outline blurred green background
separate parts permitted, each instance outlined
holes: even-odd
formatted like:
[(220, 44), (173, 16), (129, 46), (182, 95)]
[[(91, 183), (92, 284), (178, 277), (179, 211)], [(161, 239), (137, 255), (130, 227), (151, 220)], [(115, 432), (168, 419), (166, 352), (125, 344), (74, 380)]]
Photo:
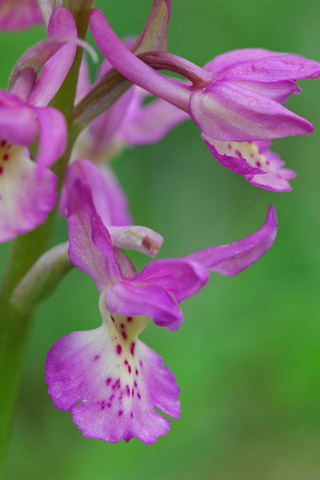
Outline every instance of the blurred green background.
[[(250, 269), (233, 278), (213, 274), (210, 283), (195, 297), (184, 302), (184, 324), (175, 334), (152, 325), (141, 335), (144, 341), (161, 354), (176, 376), (181, 389), (182, 419), (172, 421), (171, 431), (150, 447), (133, 438), (130, 443), (108, 444), (102, 441), (83, 438), (68, 413), (54, 409), (44, 379), (44, 364), (47, 352), (60, 337), (74, 330), (94, 328), (99, 325), (98, 295), (93, 281), (79, 271), (73, 271), (63, 282), (54, 296), (43, 304), (37, 313), (25, 362), (17, 412), (4, 475), (4, 479), (91, 480), (174, 480), (182, 477), (186, 480), (320, 480), (320, 331), (319, 262), (320, 90), (319, 80), (300, 81), (304, 93), (289, 100), (288, 106), (314, 123), (316, 134), (306, 137), (282, 139), (274, 142), (274, 148), (297, 174), (291, 193), (273, 193), (253, 187), (240, 176), (224, 168), (210, 155), (193, 124), (189, 122), (172, 131), (161, 143), (125, 151), (113, 165), (130, 199), (131, 210), (137, 224), (146, 225), (160, 232), (166, 239), (160, 257), (178, 256), (216, 244), (229, 243), (255, 231), (264, 220), (268, 204), (273, 203), (277, 208), (279, 219), (278, 237), (270, 252)], [(255, 2), (251, 0), (219, 2), (208, 0), (173, 0), (168, 49), (201, 65), (224, 51), (245, 47), (262, 47), (274, 50), (295, 52), (319, 61), (320, 2), (311, 0), (303, 5), (297, 0)], [(151, 6), (151, 1), (97, 1), (120, 36), (139, 33)], [(39, 27), (20, 33), (1, 33), (0, 87), (5, 88), (8, 75), (18, 56), (29, 46), (43, 37), (43, 30)], [(65, 241), (66, 223), (61, 218), (56, 234), (56, 242)], [(10, 245), (1, 245), (1, 266), (5, 264)], [(146, 260), (135, 254), (135, 262), (140, 268)]]

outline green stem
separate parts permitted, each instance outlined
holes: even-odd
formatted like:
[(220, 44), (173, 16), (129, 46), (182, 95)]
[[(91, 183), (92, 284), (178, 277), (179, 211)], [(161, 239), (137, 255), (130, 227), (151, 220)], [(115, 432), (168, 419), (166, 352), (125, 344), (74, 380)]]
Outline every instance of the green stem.
[[(41, 255), (47, 250), (50, 245), (56, 221), (58, 206), (49, 214), (45, 223), (33, 231), (25, 235), (18, 236), (14, 242), (8, 261), (1, 292), (0, 321), (0, 382), (1, 388), (0, 417), (0, 470), (5, 457), (14, 411), (25, 353), (33, 318), (34, 309), (22, 311), (16, 308), (11, 301), (12, 292)], [(77, 81), (83, 51), (78, 47), (74, 62), (64, 82), (51, 105), (60, 110), (65, 116), (68, 127), (68, 141), (66, 152), (53, 168), (58, 177), (58, 192), (60, 197), (61, 191), (72, 148), (79, 132), (71, 126), (73, 107), (75, 98)], [(79, 38), (85, 39), (86, 34), (89, 10), (76, 12), (75, 18), (77, 25)]]

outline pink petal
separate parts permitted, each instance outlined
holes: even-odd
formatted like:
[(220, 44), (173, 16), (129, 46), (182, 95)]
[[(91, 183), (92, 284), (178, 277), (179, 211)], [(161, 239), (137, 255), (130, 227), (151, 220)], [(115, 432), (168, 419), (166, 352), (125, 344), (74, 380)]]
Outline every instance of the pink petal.
[(106, 186), (106, 191), (107, 199), (109, 204), (111, 220), (111, 225), (116, 226), (123, 226), (132, 224), (132, 217), (129, 211), (128, 200), (126, 194), (112, 170), (111, 168), (106, 165), (101, 168)]
[(240, 174), (245, 175), (246, 179), (251, 183), (262, 188), (277, 191), (290, 191), (291, 187), (288, 180), (295, 176), (294, 172), (283, 168), (283, 162), (281, 162), (276, 154), (268, 150), (268, 145), (264, 146), (261, 142), (224, 142), (211, 139), (203, 134), (202, 137), (210, 151), (218, 161), (228, 168)]
[(30, 95), (30, 93), (37, 79), (37, 75), (35, 71), (30, 67), (23, 69), (17, 78), (12, 88), (11, 89), (11, 93), (23, 101), (27, 101)]
[(293, 135), (313, 133), (313, 126), (306, 120), (293, 113), (273, 100), (229, 82), (216, 82), (192, 94), (190, 100), (190, 114), (194, 121), (204, 134), (216, 140), (229, 141), (248, 141), (270, 139)]
[(301, 93), (301, 90), (295, 81), (264, 82), (244, 81), (237, 81), (236, 84), (251, 91), (256, 92), (267, 97), (276, 101), (282, 104), (286, 102), (289, 97), (292, 93), (298, 94)]
[(21, 30), (32, 26), (37, 23), (41, 23), (43, 20), (41, 12), (38, 5), (37, 0), (0, 0), (0, 30)]
[(0, 148), (0, 242), (7, 241), (15, 237), (19, 234), (23, 234), (32, 230), (45, 221), (48, 213), (53, 209), (57, 198), (56, 187), (57, 180), (54, 174), (50, 170), (44, 169), (41, 181), (39, 183), (36, 173), (36, 164), (24, 155), (23, 148), (11, 145), (7, 142), (2, 141)]
[(182, 83), (163, 75), (147, 65), (126, 48), (111, 28), (102, 11), (97, 9), (93, 9), (90, 14), (90, 24), (93, 35), (98, 46), (103, 54), (118, 71), (132, 82), (184, 110), (187, 111), (190, 94), (190, 89)]
[[(77, 47), (76, 43), (67, 44), (61, 48), (47, 60), (29, 99), (30, 103), (39, 106), (46, 106), (51, 100), (57, 92), (62, 84), (73, 63)], [(67, 8), (60, 7), (54, 11), (50, 18), (48, 29), (49, 38), (57, 36), (78, 38), (77, 29), (73, 16)]]
[(167, 434), (171, 422), (153, 409), (158, 408), (168, 415), (179, 418), (180, 408), (178, 397), (180, 389), (176, 384), (174, 375), (170, 371), (168, 367), (164, 366), (160, 356), (140, 341), (135, 336), (125, 341), (120, 334), (120, 324), (133, 328), (135, 322), (139, 322), (138, 317), (112, 317), (114, 323), (106, 313), (104, 323), (100, 328), (90, 331), (74, 332), (59, 340), (48, 353), (46, 364), (46, 381), (49, 387), (49, 392), (56, 407), (65, 410), (71, 410), (74, 423), (80, 428), (84, 436), (96, 438), (112, 442), (119, 442), (122, 438), (128, 441), (134, 436), (147, 444), (152, 443), (161, 435)]
[(112, 172), (110, 168), (104, 167), (102, 172), (93, 163), (85, 159), (81, 159), (74, 162), (69, 166), (65, 184), (67, 197), (76, 179), (79, 178), (83, 180), (91, 190), (94, 205), (97, 212), (105, 226), (118, 225), (127, 225), (131, 223), (131, 218), (128, 209), (126, 196)]
[(38, 173), (40, 178), (44, 169), (49, 167), (61, 157), (65, 150), (67, 138), (67, 128), (64, 116), (61, 112), (51, 107), (39, 108), (35, 107), (34, 110), (37, 116), (39, 124), (39, 146), (36, 160), (38, 165)]
[(234, 275), (240, 272), (254, 263), (269, 250), (272, 245), (277, 233), (277, 222), (276, 211), (272, 205), (269, 207), (266, 219), (262, 227), (254, 233), (240, 240), (227, 245), (217, 246), (198, 251), (184, 257), (186, 259), (199, 262), (208, 269), (227, 275)]
[(69, 255), (70, 259), (74, 265), (82, 270), (94, 279), (99, 290), (103, 290), (106, 286), (122, 278), (120, 270), (115, 260), (110, 235), (97, 213), (93, 203), (92, 196), (89, 188), (78, 178), (74, 183), (68, 195), (67, 206), (68, 231), (70, 244), (69, 249)]
[(273, 55), (267, 56), (249, 61), (243, 62), (233, 65), (231, 69), (226, 70), (219, 75), (219, 79), (233, 81), (244, 80), (260, 82), (294, 81), (299, 79), (308, 78), (317, 78), (320, 74), (320, 65), (317, 61), (310, 60), (294, 54), (283, 54), (274, 52)]
[(195, 262), (190, 262), (183, 259), (166, 259), (162, 260), (157, 260), (148, 264), (135, 279), (135, 283), (143, 283), (150, 285), (158, 286), (164, 289), (173, 296), (177, 302), (181, 302), (184, 299), (194, 295), (207, 283), (209, 276), (206, 268)]
[(4, 139), (15, 144), (22, 145), (29, 145), (36, 137), (38, 130), (38, 124), (36, 115), (33, 109), (27, 104), (8, 92), (0, 91), (0, 138)]
[(176, 330), (180, 325), (182, 321), (183, 315), (181, 310), (173, 298), (162, 288), (156, 285), (145, 284), (134, 279), (129, 281), (122, 281), (111, 286), (106, 292), (105, 301), (106, 309), (112, 313), (116, 312), (128, 316), (141, 315), (153, 318), (155, 323), (160, 326), (164, 326), (171, 330)]
[(276, 54), (277, 53), (265, 49), (255, 48), (247, 48), (245, 49), (239, 49), (230, 51), (219, 55), (205, 65), (204, 68), (206, 70), (220, 75), (226, 71), (230, 71), (234, 67), (241, 63), (243, 63), (261, 59), (265, 59)]

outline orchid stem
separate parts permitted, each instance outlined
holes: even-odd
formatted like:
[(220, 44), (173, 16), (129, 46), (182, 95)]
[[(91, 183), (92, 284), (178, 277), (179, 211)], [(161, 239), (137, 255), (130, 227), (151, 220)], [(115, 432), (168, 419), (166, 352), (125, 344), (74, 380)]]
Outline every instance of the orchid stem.
[[(45, 223), (30, 233), (18, 236), (14, 242), (9, 257), (1, 291), (0, 320), (0, 379), (1, 391), (0, 416), (0, 472), (4, 462), (9, 439), (22, 369), (33, 318), (34, 308), (23, 311), (15, 307), (12, 301), (12, 293), (15, 288), (38, 259), (50, 246), (57, 217), (59, 199), (56, 208), (49, 214)], [(66, 78), (51, 105), (60, 110), (65, 116), (68, 128), (68, 143), (65, 153), (53, 168), (58, 178), (58, 192), (60, 196), (70, 156), (74, 143), (79, 132), (71, 125), (73, 108), (75, 99), (77, 81), (83, 52), (82, 48), (78, 48), (73, 64)], [(77, 25), (79, 38), (85, 39), (88, 22), (89, 11), (76, 11), (75, 20)]]

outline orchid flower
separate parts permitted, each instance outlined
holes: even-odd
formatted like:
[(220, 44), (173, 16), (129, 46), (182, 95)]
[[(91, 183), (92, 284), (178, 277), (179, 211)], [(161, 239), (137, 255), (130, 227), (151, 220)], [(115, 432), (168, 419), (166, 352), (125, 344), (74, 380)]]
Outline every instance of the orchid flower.
[(38, 4), (37, 0), (0, 0), (0, 30), (20, 30), (28, 28), (34, 25), (34, 24), (41, 23), (43, 20), (42, 14)]
[[(77, 39), (77, 30), (71, 11), (61, 7), (55, 10), (51, 17), (48, 29), (49, 37), (30, 48), (18, 61), (13, 69), (9, 83), (11, 87), (10, 92), (0, 91), (0, 241), (10, 240), (18, 234), (27, 232), (44, 222), (49, 211), (53, 209), (57, 198), (56, 189), (56, 177), (48, 168), (64, 153), (66, 142), (66, 128), (64, 116), (58, 110), (47, 106), (61, 85), (72, 64), (77, 46), (81, 41)], [(36, 162), (32, 161), (26, 147), (33, 143), (37, 136), (39, 141)], [(38, 78), (37, 77), (44, 63), (43, 68)]]
[[(238, 173), (244, 174), (250, 182), (262, 187), (277, 190), (289, 190), (287, 179), (294, 177), (293, 172), (281, 169), (280, 162), (274, 160), (274, 154), (260, 151), (259, 144), (249, 147), (248, 142), (263, 141), (286, 136), (311, 133), (313, 129), (311, 123), (290, 111), (281, 105), (291, 93), (300, 91), (295, 82), (300, 78), (317, 78), (320, 74), (320, 63), (296, 55), (279, 53), (261, 49), (243, 49), (221, 55), (201, 68), (182, 58), (163, 52), (153, 52), (142, 54), (138, 57), (128, 50), (113, 31), (103, 13), (97, 9), (91, 11), (91, 28), (98, 46), (110, 63), (123, 75), (135, 84), (169, 102), (189, 114), (202, 133), (202, 137), (219, 161)], [(154, 69), (166, 69), (181, 74), (189, 80), (187, 84), (159, 73)]]
[(138, 336), (152, 320), (156, 325), (175, 330), (181, 325), (183, 315), (178, 303), (198, 292), (208, 281), (209, 270), (233, 276), (259, 259), (271, 246), (276, 235), (277, 223), (275, 211), (270, 206), (265, 223), (258, 231), (240, 241), (199, 251), (182, 258), (151, 261), (138, 275), (129, 259), (116, 245), (120, 246), (115, 237), (115, 227), (107, 229), (95, 207), (94, 193), (83, 179), (75, 177), (68, 195), (67, 215), (69, 238), (69, 256), (72, 263), (94, 279), (100, 294), (99, 306), (103, 324), (95, 330), (73, 332), (57, 341), (48, 354), (46, 362), (46, 379), (50, 394), (56, 407), (63, 410), (71, 410), (73, 420), (85, 436), (116, 442), (124, 438), (126, 442), (135, 436), (148, 445), (169, 431), (170, 421), (155, 411), (155, 407), (173, 418), (178, 418), (180, 413), (179, 390), (174, 376), (164, 364), (160, 356), (139, 340)]

